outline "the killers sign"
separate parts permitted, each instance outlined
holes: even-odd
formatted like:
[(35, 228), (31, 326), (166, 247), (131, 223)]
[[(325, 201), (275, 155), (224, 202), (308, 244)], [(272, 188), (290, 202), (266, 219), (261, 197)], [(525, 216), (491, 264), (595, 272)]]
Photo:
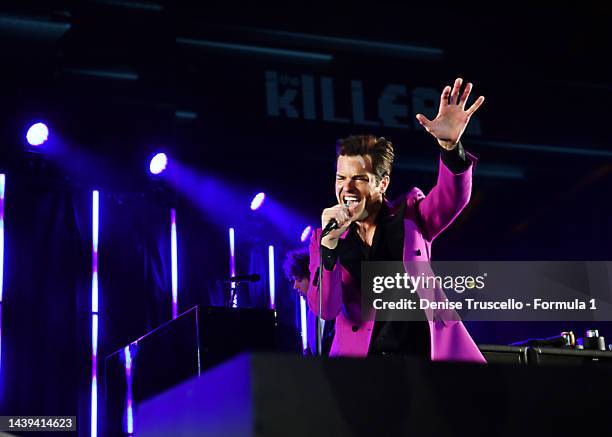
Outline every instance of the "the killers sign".
[[(295, 76), (279, 73), (275, 71), (265, 71), (267, 114), (271, 117), (350, 124), (374, 127), (380, 126), (389, 128), (410, 129), (421, 128), (413, 114), (422, 113), (429, 117), (435, 117), (439, 100), (440, 90), (424, 87), (409, 88), (403, 84), (385, 84), (378, 96), (376, 108), (367, 108), (363, 80), (350, 80), (350, 110), (342, 114), (338, 114), (336, 103), (336, 93), (334, 81), (331, 77), (306, 74)], [(472, 119), (466, 132), (472, 135), (481, 135), (481, 128), (477, 119)]]

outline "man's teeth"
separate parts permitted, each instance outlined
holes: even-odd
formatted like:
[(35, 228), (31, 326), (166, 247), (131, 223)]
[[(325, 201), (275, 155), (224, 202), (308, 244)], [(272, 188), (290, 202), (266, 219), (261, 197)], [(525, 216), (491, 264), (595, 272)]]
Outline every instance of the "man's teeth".
[(345, 205), (349, 206), (354, 203), (358, 203), (358, 198), (353, 196), (346, 196), (345, 195), (344, 200)]

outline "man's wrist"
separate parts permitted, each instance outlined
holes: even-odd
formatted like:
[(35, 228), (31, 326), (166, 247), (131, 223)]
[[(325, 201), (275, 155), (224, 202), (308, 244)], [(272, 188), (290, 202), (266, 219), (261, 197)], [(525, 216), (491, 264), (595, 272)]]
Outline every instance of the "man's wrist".
[(321, 241), (321, 246), (325, 247), (330, 250), (334, 250), (337, 246), (338, 242), (338, 239), (330, 239), (330, 238), (326, 236)]
[(448, 150), (441, 147), (441, 155), (442, 161), (446, 167), (450, 169), (453, 173), (458, 174), (468, 169), (471, 164), (470, 160), (466, 156), (463, 146), (460, 141), (456, 143), (456, 147), (452, 150)]
[[(337, 253), (334, 245), (334, 248), (329, 248), (323, 245), (321, 247), (321, 253), (324, 269), (328, 271), (333, 271), (337, 260)], [(337, 240), (334, 240), (336, 245), (337, 245)]]
[(452, 142), (438, 140), (438, 143), (442, 150), (451, 151), (455, 150), (460, 142), (460, 141), (454, 142), (456, 143), (450, 143)]

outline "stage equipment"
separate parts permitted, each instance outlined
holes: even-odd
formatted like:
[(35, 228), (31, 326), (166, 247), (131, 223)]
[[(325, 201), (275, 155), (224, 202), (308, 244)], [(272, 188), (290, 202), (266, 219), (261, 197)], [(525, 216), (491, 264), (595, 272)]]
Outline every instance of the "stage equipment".
[(604, 369), (608, 371), (612, 370), (612, 351), (566, 349), (542, 347), (527, 347), (527, 361), (530, 366), (560, 366), (583, 367), (596, 367)]
[(453, 363), (433, 363), (410, 358), (325, 359), (273, 354), (244, 354), (214, 369), (200, 378), (193, 378), (140, 405), (137, 411), (135, 432), (142, 437), (164, 435), (291, 437), (439, 436), (458, 435), (512, 437), (527, 435), (574, 435), (569, 429), (581, 430), (576, 435), (609, 435), (609, 424), (604, 420), (584, 421), (585, 417), (606, 418), (612, 396), (612, 380), (604, 369), (591, 368), (587, 371), (553, 367), (541, 368)]
[(135, 341), (123, 347), (107, 357), (105, 361), (105, 384), (106, 412), (105, 429), (100, 431), (100, 435), (121, 435), (127, 432), (129, 423), (138, 434), (138, 421), (129, 422), (130, 413), (137, 410), (139, 403), (189, 378), (203, 374), (215, 366), (244, 351), (274, 350), (279, 329), (276, 324), (274, 311), (264, 309), (256, 309), (212, 307), (194, 307)]
[(527, 365), (527, 347), (521, 346), (492, 345), (490, 344), (482, 344), (478, 346), (481, 352), (489, 364)]
[(606, 347), (605, 338), (599, 335), (599, 330), (595, 329), (586, 330), (584, 338), (576, 338), (575, 334), (571, 331), (564, 331), (559, 335), (546, 338), (532, 338), (513, 343), (509, 346), (528, 347), (528, 346), (535, 347), (550, 347), (557, 348), (598, 350), (605, 351)]

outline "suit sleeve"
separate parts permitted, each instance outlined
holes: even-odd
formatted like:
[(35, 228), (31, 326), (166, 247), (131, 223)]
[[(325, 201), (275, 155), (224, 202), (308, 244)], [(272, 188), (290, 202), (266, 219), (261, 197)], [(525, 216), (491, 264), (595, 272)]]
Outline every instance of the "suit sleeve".
[(453, 170), (458, 171), (455, 165), (452, 171), (445, 163), (448, 159), (440, 158), (437, 183), (429, 193), (417, 203), (417, 212), (425, 239), (430, 242), (447, 227), (459, 214), (468, 203), (471, 195), (472, 181), (472, 174), (477, 158), (465, 151), (465, 158), (466, 164), (456, 174)]
[[(321, 315), (324, 320), (334, 320), (340, 311), (342, 306), (341, 266), (336, 262), (331, 271), (323, 267), (322, 276), (322, 310)], [(312, 235), (309, 248), (310, 256), (310, 278), (307, 299), (310, 310), (316, 315), (319, 311), (319, 296), (318, 292), (319, 270), (319, 244), (321, 229), (319, 228)]]

